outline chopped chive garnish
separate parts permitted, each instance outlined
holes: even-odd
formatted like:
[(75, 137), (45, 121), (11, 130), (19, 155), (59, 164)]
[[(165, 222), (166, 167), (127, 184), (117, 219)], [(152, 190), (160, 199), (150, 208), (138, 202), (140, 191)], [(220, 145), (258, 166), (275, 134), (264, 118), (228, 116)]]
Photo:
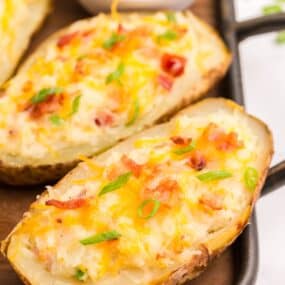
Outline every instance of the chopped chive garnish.
[(64, 123), (64, 119), (62, 119), (59, 115), (53, 114), (55, 115), (51, 115), (49, 118), (50, 122), (55, 125), (58, 126), (59, 126)]
[(191, 141), (187, 146), (179, 148), (174, 150), (173, 153), (177, 155), (183, 155), (192, 151), (196, 148), (196, 145), (194, 141)]
[(128, 122), (127, 122), (126, 126), (129, 127), (133, 125), (136, 121), (138, 118), (140, 110), (139, 102), (138, 98), (136, 98), (133, 105), (133, 112), (132, 116)]
[(70, 116), (72, 116), (76, 113), (78, 112), (80, 104), (80, 102), (82, 95), (78, 95), (73, 101), (72, 103), (72, 107), (71, 111)]
[(256, 169), (252, 167), (247, 167), (244, 174), (244, 181), (247, 189), (251, 191), (255, 190), (256, 187), (258, 182), (258, 173)]
[(174, 12), (169, 11), (167, 12), (166, 13), (166, 17), (168, 21), (172, 23), (176, 23), (177, 21), (176, 16)]
[[(153, 199), (150, 199), (143, 201), (141, 205), (139, 206), (138, 211), (138, 216), (141, 218), (145, 219), (149, 219), (156, 215), (159, 209), (161, 204), (160, 201)], [(149, 204), (153, 204), (153, 207), (150, 213), (149, 214), (145, 214), (144, 212), (144, 208)]]
[(120, 63), (117, 68), (113, 73), (109, 74), (107, 78), (106, 79), (106, 84), (110, 84), (111, 82), (115, 81), (121, 84), (120, 79), (122, 76), (125, 70), (125, 65), (122, 63)]
[(277, 34), (276, 40), (276, 43), (281, 44), (285, 44), (285, 30), (282, 31)]
[(230, 177), (233, 175), (229, 172), (224, 170), (217, 170), (215, 171), (209, 171), (198, 175), (197, 177), (200, 181), (204, 182), (208, 182), (212, 181), (225, 179)]
[(132, 172), (128, 172), (126, 173), (121, 175), (115, 180), (104, 186), (100, 192), (99, 191), (99, 196), (101, 196), (107, 193), (112, 192), (124, 186), (129, 180), (132, 174)]
[(83, 245), (91, 245), (96, 244), (107, 241), (116, 240), (120, 238), (121, 236), (121, 234), (116, 231), (107, 231), (109, 232), (105, 232), (98, 234), (92, 236), (82, 240), (80, 240), (80, 243)]
[(41, 103), (42, 102), (46, 100), (49, 96), (58, 94), (62, 93), (63, 90), (64, 89), (55, 87), (56, 88), (46, 88), (42, 89), (31, 98), (31, 102), (35, 104)]
[(166, 32), (162, 34), (157, 37), (158, 42), (165, 41), (172, 41), (178, 38), (176, 37), (178, 36), (176, 32), (171, 30), (167, 30)]
[(282, 11), (282, 7), (280, 5), (276, 4), (274, 5), (268, 5), (263, 7), (263, 14), (265, 15), (269, 15), (279, 13), (283, 12)]
[(83, 270), (79, 268), (77, 268), (74, 276), (78, 281), (85, 282), (87, 280), (88, 276), (87, 271), (85, 270)]
[(105, 49), (109, 49), (113, 48), (116, 44), (121, 42), (125, 40), (126, 38), (126, 36), (124, 35), (113, 33), (110, 38), (106, 40), (103, 44), (103, 46)]

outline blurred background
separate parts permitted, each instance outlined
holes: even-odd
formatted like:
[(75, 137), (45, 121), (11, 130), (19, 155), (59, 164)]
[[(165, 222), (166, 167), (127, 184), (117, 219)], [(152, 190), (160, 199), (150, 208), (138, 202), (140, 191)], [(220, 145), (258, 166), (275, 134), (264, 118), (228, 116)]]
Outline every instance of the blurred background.
[[(280, 33), (270, 33), (259, 36), (252, 37), (242, 42), (240, 46), (242, 70), (246, 107), (249, 112), (256, 115), (268, 123), (273, 132), (275, 143), (275, 155), (272, 164), (275, 164), (280, 161), (285, 159), (285, 80), (285, 33)], [(285, 186), (277, 192), (263, 198), (258, 202), (257, 209), (260, 255), (258, 278), (256, 284), (261, 285), (275, 284), (278, 285), (285, 284), (285, 278), (284, 274), (285, 264), (285, 248), (283, 245), (285, 238), (285, 225), (284, 221), (285, 213)], [(274, 13), (281, 9), (285, 12), (285, 0), (235, 0), (236, 12), (238, 20), (243, 20), (269, 13)]]

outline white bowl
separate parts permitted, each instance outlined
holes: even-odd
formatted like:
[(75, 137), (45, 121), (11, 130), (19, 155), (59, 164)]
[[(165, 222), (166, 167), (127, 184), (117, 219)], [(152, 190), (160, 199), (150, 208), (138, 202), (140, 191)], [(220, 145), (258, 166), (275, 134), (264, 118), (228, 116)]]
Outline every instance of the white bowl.
[[(119, 10), (167, 10), (171, 9), (178, 10), (184, 9), (190, 5), (194, 0), (119, 0)], [(111, 7), (112, 0), (78, 0), (86, 9), (92, 13), (96, 13), (100, 11), (106, 11), (110, 10), (110, 5)]]

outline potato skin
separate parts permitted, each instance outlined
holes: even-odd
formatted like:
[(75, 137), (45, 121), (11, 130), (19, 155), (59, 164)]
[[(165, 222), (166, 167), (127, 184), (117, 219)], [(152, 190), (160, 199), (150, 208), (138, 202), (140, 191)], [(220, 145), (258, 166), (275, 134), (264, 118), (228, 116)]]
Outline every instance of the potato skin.
[[(196, 248), (198, 253), (186, 264), (185, 264), (173, 272), (169, 276), (165, 276), (162, 280), (151, 283), (151, 285), (179, 285), (184, 283), (188, 279), (192, 279), (199, 275), (208, 265), (211, 261), (219, 256), (226, 248), (230, 246), (243, 231), (247, 225), (254, 205), (259, 195), (267, 175), (270, 163), (273, 153), (273, 142), (271, 133), (265, 124), (252, 116), (248, 116), (249, 120), (259, 125), (262, 129), (263, 135), (265, 135), (267, 141), (265, 143), (268, 149), (268, 154), (265, 158), (259, 180), (253, 195), (252, 199), (249, 203), (247, 208), (234, 222), (234, 223), (227, 226), (223, 232), (219, 232)], [(222, 99), (215, 99), (211, 98), (197, 104), (197, 107), (205, 103), (205, 102), (209, 103), (213, 106), (223, 105), (233, 111), (240, 111), (242, 108), (228, 100)], [(1, 251), (5, 256), (9, 245), (10, 239), (14, 232), (12, 232), (8, 238), (2, 243)], [(19, 272), (18, 273), (21, 277), (25, 284), (34, 285), (25, 280), (23, 273)], [(72, 177), (73, 171), (71, 171), (66, 177), (67, 180)], [(13, 230), (17, 232), (17, 228), (21, 226), (22, 222)], [(189, 108), (191, 109), (196, 107), (194, 106)], [(64, 182), (62, 180), (59, 184)], [(15, 265), (11, 264), (14, 268)], [(17, 268), (14, 269), (18, 271)]]
[(62, 163), (57, 164), (53, 165), (43, 165), (35, 167), (31, 165), (27, 165), (23, 167), (17, 167), (7, 166), (0, 161), (0, 181), (5, 183), (9, 185), (17, 186), (24, 185), (35, 185), (45, 183), (52, 182), (59, 179), (65, 175), (70, 170), (75, 167), (78, 161), (71, 162), (66, 164)]
[[(67, 163), (58, 161), (54, 164), (45, 164), (44, 160), (36, 165), (28, 164), (20, 165), (9, 164), (9, 161), (0, 161), (0, 182), (12, 185), (33, 185), (45, 183), (56, 180), (62, 177), (77, 164), (74, 157), (70, 157), (70, 161)], [(195, 17), (195, 21), (199, 24), (199, 31), (205, 39), (205, 35), (210, 34), (216, 42), (217, 49), (219, 49), (223, 55), (220, 61), (220, 65), (217, 65), (206, 72), (202, 77), (200, 81), (189, 89), (187, 96), (185, 96), (166, 113), (151, 124), (143, 126), (146, 128), (170, 118), (173, 114), (182, 108), (197, 100), (207, 93), (225, 74), (230, 64), (232, 58), (230, 53), (222, 42), (220, 38), (212, 28), (202, 21)], [(35, 54), (28, 58), (26, 62), (22, 66), (18, 72), (24, 72), (31, 62), (36, 54), (41, 54), (41, 50), (47, 46), (51, 40), (53, 40), (61, 35), (66, 31), (64, 29), (57, 32), (46, 40), (35, 53)], [(86, 156), (92, 156), (96, 154), (93, 153)]]
[[(21, 39), (21, 43), (18, 39), (20, 35), (16, 35), (17, 38), (15, 43), (14, 43), (17, 47), (17, 51), (14, 55), (14, 56), (13, 60), (10, 60), (9, 64), (4, 66), (1, 66), (0, 83), (1, 84), (5, 83), (9, 78), (12, 74), (21, 58), (23, 54), (27, 48), (30, 41), (33, 35), (34, 34), (39, 30), (43, 23), (47, 15), (51, 12), (52, 8), (52, 0), (43, 0), (37, 1), (28, 1), (27, 5), (29, 5), (30, 10), (33, 10), (35, 6), (39, 3), (39, 8), (42, 4), (42, 14), (39, 18), (29, 30), (23, 31), (26, 33), (27, 37), (24, 42)], [(22, 20), (27, 21), (28, 18), (34, 16), (32, 15), (20, 15), (24, 17)], [(0, 90), (0, 97), (1, 95), (1, 88)], [(24, 27), (18, 27), (20, 28), (18, 29), (22, 28)]]
[(194, 256), (193, 260), (187, 264), (186, 264), (175, 271), (169, 276), (168, 280), (163, 283), (162, 285), (178, 285), (182, 284), (188, 280), (189, 279), (193, 279), (203, 272), (208, 265), (211, 259), (211, 257), (209, 254), (208, 249), (204, 246), (200, 246), (201, 253), (200, 255)]
[[(61, 163), (53, 165), (43, 165), (37, 166), (29, 165), (18, 167), (11, 166), (4, 163), (0, 161), (0, 181), (10, 185), (36, 185), (58, 180), (71, 170), (79, 161), (75, 161), (67, 163)], [(205, 75), (200, 85), (196, 87), (189, 91), (189, 95), (182, 100), (179, 106), (174, 106), (172, 110), (171, 110), (156, 122), (153, 124), (167, 120), (178, 111), (190, 104), (194, 102), (207, 93), (210, 89), (213, 86), (224, 76), (228, 68), (229, 63), (231, 59), (230, 53), (222, 65), (211, 71), (206, 74)]]

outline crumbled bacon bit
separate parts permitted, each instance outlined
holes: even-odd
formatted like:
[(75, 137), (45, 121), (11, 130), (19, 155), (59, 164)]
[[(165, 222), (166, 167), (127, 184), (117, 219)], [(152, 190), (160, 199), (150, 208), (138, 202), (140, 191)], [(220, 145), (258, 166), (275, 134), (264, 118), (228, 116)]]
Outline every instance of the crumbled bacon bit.
[(4, 97), (6, 94), (5, 89), (3, 88), (4, 89), (0, 88), (0, 98)]
[(190, 138), (186, 138), (178, 136), (175, 136), (170, 138), (173, 143), (179, 145), (187, 145), (191, 143), (192, 139)]
[(113, 118), (112, 114), (105, 112), (100, 112), (94, 120), (95, 124), (99, 127), (111, 126), (112, 125), (114, 121), (114, 116)]
[(158, 74), (157, 80), (158, 84), (166, 90), (169, 91), (172, 89), (174, 82), (172, 78), (166, 75), (162, 74), (160, 74), (159, 76)]
[(106, 177), (111, 181), (118, 177), (120, 175), (120, 171), (118, 167), (116, 166), (118, 165), (112, 165), (107, 169), (106, 176)]
[(74, 71), (76, 75), (83, 75), (83, 76), (89, 73), (89, 69), (87, 65), (83, 60), (79, 60), (78, 62), (77, 60)]
[(210, 194), (205, 194), (199, 199), (199, 203), (213, 210), (222, 210), (223, 208), (223, 204), (220, 198), (215, 196), (216, 195)]
[(156, 256), (156, 260), (157, 260), (161, 259), (165, 257), (165, 253), (157, 253)]
[(80, 35), (85, 38), (88, 37), (93, 34), (94, 30), (92, 29), (84, 31), (80, 34)]
[(224, 140), (219, 143), (221, 144), (217, 147), (221, 150), (224, 151), (229, 151), (234, 150), (243, 146), (242, 142), (238, 140), (238, 136), (237, 133), (233, 132), (230, 132), (230, 133), (226, 135)]
[(11, 137), (15, 137), (17, 133), (18, 132), (14, 129), (10, 129), (8, 132), (9, 136)]
[(215, 124), (211, 123), (207, 128), (204, 133), (204, 136), (209, 140), (207, 141), (213, 142), (215, 146), (218, 150), (225, 151), (232, 151), (242, 147), (243, 143), (242, 142), (238, 140), (238, 136), (235, 132), (231, 132), (227, 134), (220, 128)]
[(61, 218), (57, 218), (56, 221), (57, 223), (61, 224), (63, 222)]
[(163, 55), (161, 59), (161, 66), (164, 71), (174, 77), (178, 77), (182, 75), (184, 73), (185, 67), (187, 61), (185, 57), (167, 53)]
[(117, 28), (117, 32), (120, 34), (122, 34), (122, 33), (126, 32), (126, 30), (122, 24), (120, 23), (119, 23)]
[(207, 163), (205, 158), (201, 151), (197, 150), (195, 150), (191, 152), (191, 155), (188, 160), (187, 165), (188, 165), (192, 168), (198, 171), (202, 170), (206, 167), (206, 163)]
[(77, 31), (75, 32), (74, 32), (67, 34), (63, 35), (58, 39), (57, 43), (57, 47), (60, 48), (60, 49), (65, 47), (65, 46), (70, 44), (79, 34), (79, 32)]
[(174, 180), (170, 178), (164, 178), (166, 179), (161, 180), (159, 184), (153, 189), (147, 189), (146, 191), (147, 195), (154, 197), (160, 201), (160, 202), (165, 204), (168, 205), (177, 200), (178, 195), (174, 193), (176, 192), (180, 189), (179, 185), (176, 180)]
[(121, 158), (121, 160), (125, 167), (126, 167), (132, 172), (135, 177), (139, 177), (142, 171), (143, 167), (143, 165), (138, 164), (133, 160), (128, 157), (129, 156), (123, 155)]
[(35, 104), (33, 104), (29, 106), (26, 109), (30, 111), (30, 114), (31, 118), (36, 119), (40, 118), (41, 117), (46, 114), (52, 113), (56, 111), (62, 106), (64, 99), (64, 95), (62, 94), (55, 95), (51, 94), (45, 101)]
[(176, 32), (178, 32), (181, 36), (185, 35), (188, 31), (188, 28), (186, 27), (178, 27), (176, 28)]
[(68, 210), (81, 208), (86, 205), (86, 200), (81, 198), (77, 199), (73, 199), (68, 201), (61, 201), (53, 199), (51, 200), (46, 201), (45, 205), (46, 204), (48, 206), (53, 206), (60, 209), (64, 209)]

